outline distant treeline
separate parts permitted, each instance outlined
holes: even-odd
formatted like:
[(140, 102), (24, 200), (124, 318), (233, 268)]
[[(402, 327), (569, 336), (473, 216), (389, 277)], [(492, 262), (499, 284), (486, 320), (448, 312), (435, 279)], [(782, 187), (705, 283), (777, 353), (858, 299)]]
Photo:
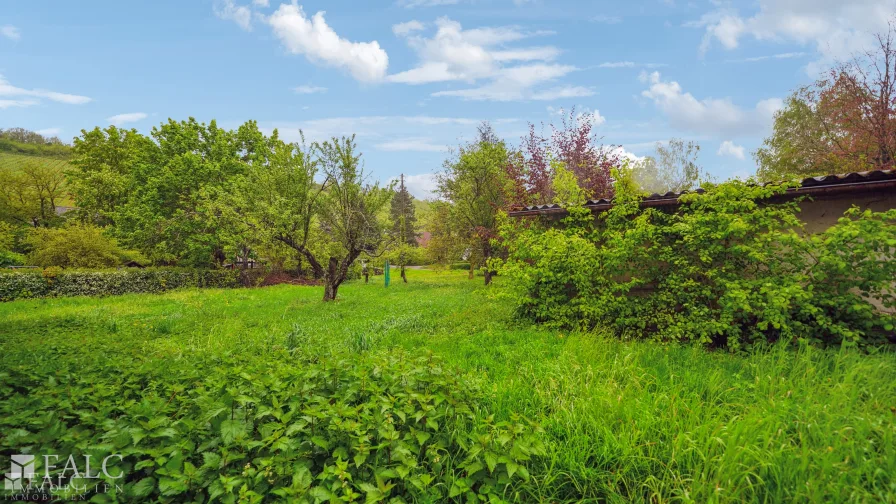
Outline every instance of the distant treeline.
[(71, 153), (71, 147), (55, 136), (49, 137), (21, 128), (10, 128), (6, 129), (0, 129), (0, 152), (46, 157), (60, 158), (64, 159), (70, 157)]

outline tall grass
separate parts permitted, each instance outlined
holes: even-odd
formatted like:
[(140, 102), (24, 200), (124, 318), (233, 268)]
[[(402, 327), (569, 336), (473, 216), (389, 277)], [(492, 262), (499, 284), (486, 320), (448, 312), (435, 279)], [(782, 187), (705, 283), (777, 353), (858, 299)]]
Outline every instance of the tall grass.
[(287, 286), (250, 290), (187, 290), (158, 295), (131, 295), (101, 299), (79, 298), (32, 300), (0, 304), (0, 366), (26, 358), (46, 358), (46, 348), (54, 348), (51, 358), (115, 359), (116, 353), (135, 348), (161, 364), (197, 353), (263, 353), (282, 348), (308, 356), (382, 351), (395, 347), (436, 354), (488, 391), (485, 407), (500, 421), (521, 413), (543, 425), (548, 453), (531, 468), (532, 480), (515, 488), (519, 501), (568, 502), (896, 502), (896, 355), (889, 351), (868, 355), (853, 350), (775, 347), (743, 356), (691, 347), (620, 341), (597, 334), (569, 334), (520, 324), (512, 318), (509, 307), (490, 298), (487, 291), (460, 272), (408, 271), (409, 284), (394, 284), (387, 289), (377, 284), (350, 283), (341, 289), (341, 302), (321, 304), (319, 288)]

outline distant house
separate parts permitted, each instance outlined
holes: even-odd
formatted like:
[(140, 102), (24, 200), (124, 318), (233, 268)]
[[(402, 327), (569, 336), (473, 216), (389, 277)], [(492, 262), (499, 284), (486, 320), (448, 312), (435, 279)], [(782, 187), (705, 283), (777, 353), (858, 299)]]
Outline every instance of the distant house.
[(57, 216), (61, 216), (68, 212), (69, 212), (76, 209), (76, 207), (62, 206), (55, 206), (55, 212)]
[[(797, 203), (801, 210), (799, 216), (804, 223), (807, 231), (814, 233), (822, 232), (835, 224), (847, 209), (853, 206), (878, 212), (896, 208), (896, 170), (879, 170), (805, 178), (798, 187), (787, 189), (784, 194), (774, 199), (778, 201), (790, 200), (803, 196), (811, 197)], [(559, 219), (567, 214), (566, 210), (555, 204), (524, 207), (513, 210), (508, 215), (512, 217), (527, 217), (542, 216), (549, 219)], [(641, 207), (663, 207), (672, 208), (680, 204), (679, 198), (683, 193), (668, 192), (664, 194), (652, 194), (641, 201)], [(596, 214), (612, 208), (613, 204), (612, 198), (586, 201), (585, 207), (591, 209)], [(701, 194), (702, 188), (695, 191)]]

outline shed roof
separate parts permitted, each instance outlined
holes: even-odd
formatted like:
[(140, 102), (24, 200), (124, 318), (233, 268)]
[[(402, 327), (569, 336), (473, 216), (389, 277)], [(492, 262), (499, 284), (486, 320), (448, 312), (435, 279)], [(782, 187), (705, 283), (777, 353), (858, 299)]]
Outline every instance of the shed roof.
[[(805, 195), (858, 193), (885, 189), (896, 190), (896, 170), (876, 170), (841, 174), (834, 174), (807, 178), (802, 180), (799, 186), (786, 189), (785, 197), (794, 197)], [(679, 197), (689, 192), (704, 193), (703, 189), (699, 188), (694, 191), (674, 192), (669, 192), (662, 194), (654, 193), (644, 198), (641, 202), (641, 207), (666, 206), (671, 206), (679, 204)], [(556, 204), (546, 204), (518, 208), (509, 212), (509, 216), (518, 217), (549, 214), (559, 214), (566, 213), (565, 209)], [(606, 210), (613, 206), (613, 199), (587, 200), (584, 206), (596, 212)]]

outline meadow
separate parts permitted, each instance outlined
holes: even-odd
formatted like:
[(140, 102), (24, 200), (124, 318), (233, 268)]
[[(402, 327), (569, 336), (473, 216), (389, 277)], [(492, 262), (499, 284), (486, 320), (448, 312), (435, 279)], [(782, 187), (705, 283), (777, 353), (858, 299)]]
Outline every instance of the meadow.
[[(409, 462), (408, 488), (419, 487), (409, 500), (468, 500), (477, 496), (450, 479), (460, 475), (505, 473), (493, 480), (479, 478), (475, 484), (498, 488), (491, 500), (539, 502), (894, 502), (896, 495), (896, 356), (890, 350), (870, 353), (848, 348), (772, 347), (747, 354), (710, 351), (698, 346), (622, 341), (594, 333), (566, 333), (520, 322), (506, 303), (493, 295), (502, 282), (487, 288), (458, 271), (409, 270), (409, 284), (353, 281), (342, 286), (338, 302), (321, 303), (322, 287), (282, 285), (257, 289), (196, 289), (102, 298), (51, 298), (0, 303), (0, 451), (4, 453), (89, 450), (126, 453), (128, 487), (94, 499), (179, 501), (346, 500), (386, 500), (404, 487), (387, 484), (391, 473), (376, 469), (375, 483), (360, 482), (355, 463), (345, 468), (333, 441), (342, 424), (330, 423), (331, 440), (309, 437), (312, 454), (334, 473), (279, 474), (278, 455), (250, 458), (253, 449), (275, 451), (263, 417), (279, 416), (281, 403), (302, 392), (302, 379), (333, 396), (312, 404), (323, 409), (358, 403), (354, 380), (388, 381), (370, 420), (404, 396), (409, 379), (432, 380), (447, 404), (464, 403), (470, 414), (428, 426), (428, 432), (413, 430), (420, 454)], [(480, 429), (475, 433), (527, 432), (529, 455), (514, 453), (476, 465), (429, 458), (427, 439), (451, 429)], [(441, 445), (445, 454), (464, 453), (468, 461), (477, 453), (462, 436)], [(413, 424), (414, 411), (397, 414), (395, 425)], [(228, 397), (229, 410), (204, 403)], [(436, 411), (443, 400), (438, 397), (423, 410)], [(335, 493), (340, 485), (358, 492)], [(331, 490), (313, 491), (316, 481)], [(426, 370), (415, 375), (414, 361)]]

